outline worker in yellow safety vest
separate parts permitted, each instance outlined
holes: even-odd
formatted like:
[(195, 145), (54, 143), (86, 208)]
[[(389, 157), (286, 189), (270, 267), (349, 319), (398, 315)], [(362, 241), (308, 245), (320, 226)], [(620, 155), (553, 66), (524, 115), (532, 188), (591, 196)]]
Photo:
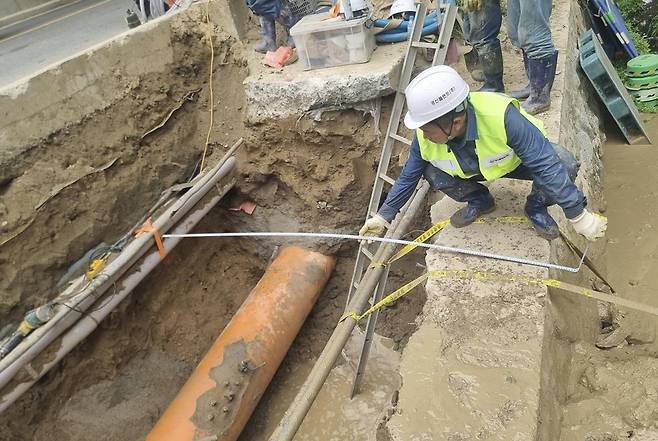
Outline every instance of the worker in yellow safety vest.
[(559, 236), (558, 226), (547, 210), (550, 205), (558, 204), (577, 232), (592, 241), (603, 236), (608, 222), (604, 216), (588, 211), (586, 198), (574, 183), (579, 164), (572, 154), (562, 147), (548, 141), (542, 121), (524, 112), (516, 99), (494, 92), (470, 92), (468, 85), (455, 70), (446, 66), (436, 66), (421, 72), (405, 89), (408, 111), (404, 119), (405, 125), (415, 133), (408, 158), (399, 177), (376, 215), (368, 219), (360, 231), (360, 235), (382, 235), (387, 223), (393, 220), (402, 206), (408, 201), (421, 177), (425, 177), (434, 189), (441, 191), (451, 198), (467, 204), (451, 216), (450, 221), (454, 227), (461, 228), (473, 223), (479, 216), (495, 211), (495, 200), (482, 182), (505, 178), (533, 181), (532, 189), (527, 198), (524, 211), (537, 233), (549, 241)]

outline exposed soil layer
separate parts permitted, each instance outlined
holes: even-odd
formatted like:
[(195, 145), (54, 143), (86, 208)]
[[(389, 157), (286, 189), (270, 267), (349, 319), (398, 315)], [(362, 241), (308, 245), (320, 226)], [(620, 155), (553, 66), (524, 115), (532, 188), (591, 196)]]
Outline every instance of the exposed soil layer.
[[(293, 374), (296, 365), (314, 360), (323, 348), (343, 310), (356, 252), (356, 244), (331, 241), (185, 240), (92, 335), (1, 416), (0, 440), (142, 440), (259, 278), (279, 245), (294, 243), (338, 256), (338, 266), (252, 420), (258, 422), (281, 385)], [(168, 186), (188, 179), (198, 165), (209, 121), (208, 50), (206, 35), (198, 25), (202, 18), (194, 16), (172, 36), (176, 57), (170, 71), (156, 77), (130, 79), (118, 100), (104, 110), (91, 114), (35, 143), (11, 166), (12, 174), (0, 187), (1, 242), (0, 269), (0, 315), (5, 323), (16, 323), (25, 311), (53, 297), (55, 284), (86, 251), (102, 241), (111, 243), (133, 225)], [(238, 153), (239, 173), (235, 190), (199, 224), (195, 231), (356, 231), (363, 219), (379, 153), (380, 137), (371, 114), (355, 110), (329, 111), (245, 127), (243, 120), (245, 101), (241, 84), (247, 73), (243, 45), (217, 25), (214, 30), (214, 78), (215, 114), (207, 160), (213, 162), (241, 135), (247, 142)], [(378, 331), (404, 345), (424, 300), (420, 290), (381, 316)], [(420, 255), (406, 257), (391, 273), (389, 288), (394, 289), (417, 274)], [(228, 210), (248, 199), (258, 206), (252, 216)], [(142, 135), (160, 122), (187, 96), (163, 127), (141, 139)], [(248, 429), (243, 439), (260, 439), (257, 422)], [(388, 120), (389, 99), (384, 101), (382, 121)]]

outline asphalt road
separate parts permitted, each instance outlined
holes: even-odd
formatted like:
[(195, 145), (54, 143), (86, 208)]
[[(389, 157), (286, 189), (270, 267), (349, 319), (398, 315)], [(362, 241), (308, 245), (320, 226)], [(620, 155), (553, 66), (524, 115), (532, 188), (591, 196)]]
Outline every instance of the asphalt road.
[(77, 53), (128, 30), (125, 20), (126, 10), (131, 3), (127, 0), (81, 0), (55, 10), (0, 29), (0, 88), (27, 76), (31, 76), (46, 67), (72, 56)]

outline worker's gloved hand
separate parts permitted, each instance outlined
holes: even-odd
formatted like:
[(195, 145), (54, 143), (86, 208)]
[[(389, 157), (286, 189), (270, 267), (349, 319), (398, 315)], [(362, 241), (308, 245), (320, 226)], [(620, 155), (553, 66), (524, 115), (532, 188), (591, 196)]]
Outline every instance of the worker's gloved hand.
[[(359, 236), (381, 236), (385, 229), (386, 222), (384, 218), (377, 214), (371, 218), (367, 219), (363, 226), (359, 231)], [(370, 244), (373, 241), (361, 241), (362, 245), (366, 243)]]
[(576, 232), (582, 235), (589, 240), (592, 241), (603, 237), (607, 228), (607, 218), (597, 213), (592, 213), (585, 209), (580, 215), (570, 220)]
[(484, 0), (464, 0), (464, 6), (465, 10), (471, 12), (478, 11), (482, 9), (484, 5)]

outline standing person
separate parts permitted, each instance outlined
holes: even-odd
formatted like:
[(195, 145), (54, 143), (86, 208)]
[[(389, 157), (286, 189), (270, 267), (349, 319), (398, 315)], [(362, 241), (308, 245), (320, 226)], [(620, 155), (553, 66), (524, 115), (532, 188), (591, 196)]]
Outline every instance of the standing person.
[[(558, 52), (553, 44), (549, 21), (552, 9), (552, 0), (507, 0), (507, 30), (511, 41), (514, 45), (522, 50), (525, 69), (529, 82), (525, 88), (509, 93), (513, 98), (526, 100), (522, 105), (525, 111), (532, 115), (537, 114), (550, 109), (550, 95), (556, 72)], [(468, 12), (468, 20), (470, 28), (467, 37), (478, 51), (479, 56), (479, 49), (476, 43), (479, 39), (485, 38), (491, 41), (491, 33), (493, 29), (500, 29), (500, 5), (499, 0), (465, 0), (465, 8)], [(497, 64), (488, 68), (492, 71), (498, 70)], [(486, 69), (485, 65), (486, 61), (482, 60), (482, 70)], [(502, 76), (502, 57), (500, 68)], [(498, 36), (496, 32), (496, 41)]]
[(495, 211), (495, 201), (488, 188), (479, 182), (507, 178), (533, 181), (532, 189), (527, 198), (524, 211), (536, 231), (541, 237), (551, 240), (559, 236), (558, 226), (547, 210), (550, 205), (558, 204), (577, 232), (592, 241), (603, 236), (607, 226), (607, 218), (586, 210), (587, 200), (574, 183), (579, 165), (571, 153), (559, 146), (553, 145), (546, 137), (542, 122), (526, 113), (515, 99), (501, 94), (489, 92), (469, 92), (469, 86), (451, 67), (437, 65), (422, 72), (405, 89), (408, 111), (403, 121), (407, 127), (416, 131), (407, 160), (402, 171), (377, 214), (366, 221), (359, 235), (381, 235), (387, 223), (393, 220), (402, 206), (408, 201), (422, 176), (426, 177), (433, 189), (441, 191), (454, 200), (468, 204), (451, 215), (450, 222), (456, 228), (466, 227), (483, 215)]
[(549, 22), (552, 9), (552, 0), (507, 0), (507, 26), (508, 34), (513, 44), (522, 50), (525, 70), (530, 83), (523, 89), (510, 94), (516, 99), (527, 99), (523, 104), (524, 110), (533, 115), (550, 109), (550, 93), (553, 85), (556, 72), (558, 53), (553, 44)]
[(246, 0), (247, 5), (255, 15), (259, 17), (261, 30), (262, 40), (254, 46), (255, 52), (264, 53), (277, 50), (275, 20), (282, 24), (288, 36), (287, 43), (287, 47), (294, 47), (294, 42), (289, 32), (292, 27), (297, 21), (288, 3), (283, 0)]
[(477, 63), (482, 71), (484, 84), (479, 91), (504, 92), (502, 51), (499, 36), (502, 20), (500, 0), (464, 0), (464, 6), (467, 12), (464, 21), (464, 32), (466, 40), (472, 45), (475, 53), (470, 56), (473, 58), (477, 57)]

